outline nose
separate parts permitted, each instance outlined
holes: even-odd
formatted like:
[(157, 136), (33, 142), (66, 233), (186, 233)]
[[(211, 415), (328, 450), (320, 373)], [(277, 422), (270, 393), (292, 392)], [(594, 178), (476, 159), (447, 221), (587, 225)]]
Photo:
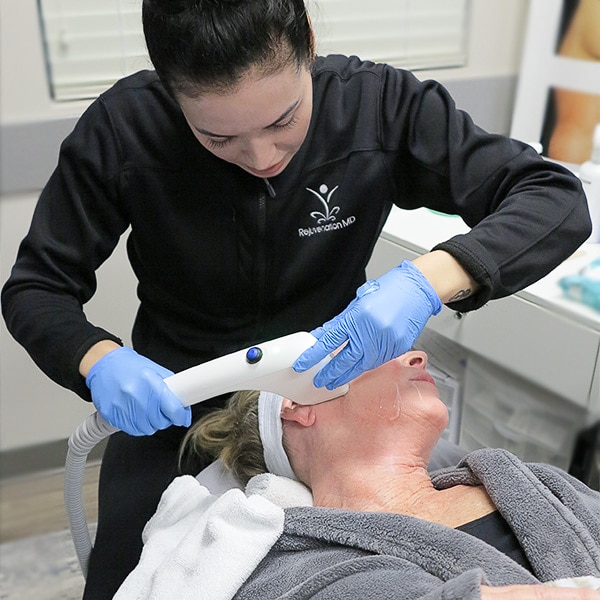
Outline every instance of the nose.
[(428, 362), (426, 353), (422, 351), (409, 351), (399, 357), (399, 358), (404, 366), (408, 366), (418, 368), (425, 370)]
[(265, 170), (276, 164), (277, 151), (276, 147), (272, 141), (265, 138), (259, 137), (248, 141), (244, 149), (244, 160), (247, 166), (257, 171)]

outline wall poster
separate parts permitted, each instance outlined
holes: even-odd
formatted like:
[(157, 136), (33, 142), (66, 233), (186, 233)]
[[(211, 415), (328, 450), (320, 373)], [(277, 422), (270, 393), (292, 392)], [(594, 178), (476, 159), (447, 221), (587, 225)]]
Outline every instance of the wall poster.
[(596, 123), (600, 123), (600, 0), (531, 0), (522, 62), (510, 136), (539, 146), (543, 155), (549, 158), (574, 165), (579, 165), (590, 158), (593, 132)]

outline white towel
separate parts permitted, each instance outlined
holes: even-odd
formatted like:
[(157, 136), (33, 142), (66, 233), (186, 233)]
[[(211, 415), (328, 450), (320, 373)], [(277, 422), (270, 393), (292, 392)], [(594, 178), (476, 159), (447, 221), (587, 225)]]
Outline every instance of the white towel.
[(200, 484), (207, 488), (211, 494), (220, 495), (226, 491), (233, 488), (244, 489), (244, 486), (235, 477), (230, 470), (223, 465), (220, 459), (217, 459), (200, 472), (196, 477)]
[(298, 481), (269, 473), (265, 473), (252, 477), (246, 487), (246, 495), (257, 494), (269, 500), (282, 508), (287, 508), (301, 506), (313, 506), (313, 499), (311, 490), (303, 484)]
[(600, 578), (593, 576), (582, 576), (580, 577), (573, 577), (546, 582), (543, 584), (550, 587), (571, 588), (582, 588), (587, 589), (600, 590)]
[(213, 496), (192, 476), (182, 476), (175, 479), (164, 492), (156, 512), (145, 528), (143, 534), (144, 546), (140, 561), (124, 582), (115, 596), (115, 600), (169, 600), (173, 598), (180, 600), (223, 600), (232, 598), (282, 533), (284, 517), (283, 509), (259, 495), (246, 496), (240, 489), (232, 489), (219, 496)]

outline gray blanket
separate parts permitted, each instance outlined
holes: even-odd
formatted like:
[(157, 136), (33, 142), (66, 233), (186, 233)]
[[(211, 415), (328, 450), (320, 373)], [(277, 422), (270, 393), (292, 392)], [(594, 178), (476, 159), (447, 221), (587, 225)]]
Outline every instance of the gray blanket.
[(291, 599), (444, 599), (480, 599), (480, 584), (499, 585), (536, 583), (570, 577), (600, 575), (600, 495), (562, 471), (548, 465), (525, 464), (505, 450), (483, 449), (469, 453), (457, 467), (440, 470), (431, 476), (438, 490), (461, 484), (474, 485), (482, 483), (498, 508), (515, 533), (534, 570), (534, 575), (488, 544), (460, 531), (404, 515), (358, 512), (308, 507), (287, 509), (283, 534), (236, 596), (237, 600), (282, 598)]

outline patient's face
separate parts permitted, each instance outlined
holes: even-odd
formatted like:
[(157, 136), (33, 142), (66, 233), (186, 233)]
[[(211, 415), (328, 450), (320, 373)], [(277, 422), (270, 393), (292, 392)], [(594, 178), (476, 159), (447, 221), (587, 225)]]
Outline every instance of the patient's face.
[(439, 393), (432, 377), (426, 372), (427, 360), (426, 354), (422, 352), (408, 352), (376, 369), (366, 372), (350, 384), (348, 394), (338, 399), (339, 408), (361, 420), (371, 421), (378, 420), (395, 421), (408, 411), (416, 413), (428, 410), (431, 403), (439, 403)]
[[(426, 371), (427, 359), (426, 353), (411, 351), (371, 371), (365, 373), (350, 383), (347, 395), (313, 406), (315, 433), (346, 447), (366, 444), (371, 447), (376, 441), (385, 446), (386, 432), (390, 431), (390, 439), (397, 441), (415, 436), (415, 442), (428, 437), (435, 443), (447, 425), (448, 419), (447, 408), (439, 398), (439, 393), (434, 381)], [(289, 432), (293, 435), (307, 435), (302, 430)], [(286, 426), (284, 418), (284, 431)]]

